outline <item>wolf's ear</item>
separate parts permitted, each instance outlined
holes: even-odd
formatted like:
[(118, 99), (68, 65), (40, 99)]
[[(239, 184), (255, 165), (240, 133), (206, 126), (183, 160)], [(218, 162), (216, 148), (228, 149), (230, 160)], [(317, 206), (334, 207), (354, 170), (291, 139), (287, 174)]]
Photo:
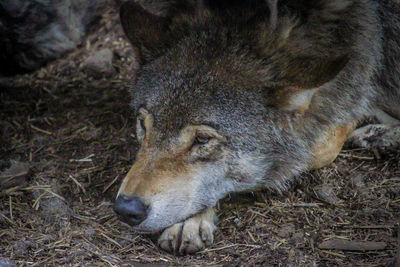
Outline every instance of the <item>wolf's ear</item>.
[(281, 84), (277, 83), (275, 87), (269, 88), (265, 91), (265, 94), (269, 105), (274, 106), (280, 109), (295, 112), (298, 114), (302, 114), (306, 112), (309, 107), (314, 95), (318, 92), (318, 90), (326, 84), (335, 79), (337, 75), (341, 72), (348, 61), (348, 56), (344, 56), (337, 59), (326, 59), (321, 63), (316, 59), (311, 61), (305, 69), (300, 70), (293, 69), (287, 73), (294, 76), (287, 75), (284, 79), (285, 83)]
[(301, 0), (295, 1), (265, 0), (269, 11), (269, 15), (265, 25), (269, 32), (277, 34), (283, 39), (289, 37), (293, 28), (305, 25), (310, 28), (314, 28), (320, 26), (325, 27), (321, 23), (334, 23), (346, 20), (345, 15), (349, 15), (348, 12), (355, 0)]
[(289, 60), (280, 66), (280, 80), (287, 84), (305, 89), (305, 90), (319, 87), (333, 80), (343, 69), (349, 61), (350, 56), (347, 54), (335, 57), (327, 56), (319, 56), (297, 57), (289, 58)]
[(354, 31), (349, 19), (352, 14), (354, 0), (307, 0), (289, 1), (267, 0), (269, 11), (268, 20), (264, 21), (261, 27), (257, 30), (259, 35), (257, 48), (259, 53), (264, 59), (267, 64), (271, 83), (277, 83), (281, 88), (288, 85), (306, 89), (315, 88), (333, 79), (346, 65), (351, 57), (353, 49), (352, 50), (350, 39)]
[(158, 56), (169, 47), (174, 38), (177, 33), (174, 33), (170, 30), (171, 18), (167, 16), (156, 15), (148, 11), (136, 2), (132, 0), (124, 3), (120, 8), (120, 17), (123, 29), (128, 39), (139, 54), (141, 63), (144, 63)]
[(335, 79), (348, 63), (352, 55), (352, 49), (346, 38), (338, 38), (338, 36), (351, 36), (353, 30), (348, 24), (348, 18), (351, 14), (353, 0), (303, 0), (286, 2), (275, 0), (267, 0), (269, 11), (269, 18), (260, 32), (259, 43), (260, 53), (267, 63), (269, 76), (265, 93), (269, 105), (280, 109), (302, 114), (306, 112), (312, 102), (313, 98), (320, 88)]

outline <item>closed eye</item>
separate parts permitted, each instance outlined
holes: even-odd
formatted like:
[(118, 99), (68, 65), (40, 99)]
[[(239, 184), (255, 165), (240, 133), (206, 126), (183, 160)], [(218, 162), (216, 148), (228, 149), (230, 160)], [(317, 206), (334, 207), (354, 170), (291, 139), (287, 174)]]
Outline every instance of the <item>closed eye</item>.
[(206, 137), (201, 137), (197, 136), (194, 141), (193, 144), (193, 146), (198, 145), (203, 145), (207, 144), (210, 140), (212, 138)]

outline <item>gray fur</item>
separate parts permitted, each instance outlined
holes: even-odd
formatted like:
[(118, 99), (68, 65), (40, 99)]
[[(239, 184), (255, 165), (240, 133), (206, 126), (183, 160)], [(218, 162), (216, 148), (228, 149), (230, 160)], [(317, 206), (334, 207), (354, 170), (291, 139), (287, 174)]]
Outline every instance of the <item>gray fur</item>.
[[(298, 175), (307, 170), (314, 159), (312, 149), (317, 139), (335, 125), (344, 125), (364, 120), (377, 106), (394, 117), (400, 118), (400, 65), (398, 61), (400, 54), (400, 4), (394, 1), (361, 0), (357, 1), (323, 0), (301, 1), (283, 0), (278, 2), (277, 21), (270, 19), (270, 12), (265, 1), (216, 1), (211, 5), (207, 0), (201, 9), (174, 10), (167, 21), (160, 19), (154, 29), (147, 23), (148, 30), (160, 31), (156, 41), (140, 31), (141, 20), (122, 12), (122, 22), (127, 35), (138, 50), (143, 63), (131, 88), (133, 99), (132, 106), (136, 111), (142, 106), (154, 115), (155, 146), (160, 152), (172, 147), (184, 127), (190, 124), (204, 124), (214, 127), (219, 133), (227, 138), (223, 156), (212, 159), (203, 164), (204, 172), (201, 176), (202, 182), (192, 197), (198, 204), (187, 210), (177, 194), (173, 200), (161, 194), (157, 197), (168, 203), (173, 202), (179, 209), (168, 215), (169, 209), (160, 206), (159, 211), (165, 210), (162, 220), (171, 215), (165, 223), (156, 222), (150, 217), (137, 228), (157, 230), (170, 225), (213, 205), (228, 192), (266, 188), (280, 192), (287, 189), (290, 184)], [(298, 86), (305, 89), (317, 89), (306, 112), (300, 115), (293, 111), (278, 108), (279, 104), (272, 96), (287, 86)], [(147, 16), (135, 6), (132, 11)], [(220, 170), (211, 175), (205, 171), (214, 169)], [(126, 4), (123, 9), (127, 10), (131, 4)]]

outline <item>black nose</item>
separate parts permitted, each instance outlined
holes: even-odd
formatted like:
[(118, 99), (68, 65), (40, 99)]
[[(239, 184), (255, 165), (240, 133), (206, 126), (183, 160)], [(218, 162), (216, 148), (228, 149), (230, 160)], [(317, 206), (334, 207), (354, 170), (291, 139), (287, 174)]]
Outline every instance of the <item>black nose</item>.
[(146, 219), (147, 215), (147, 207), (141, 199), (137, 197), (132, 197), (124, 195), (119, 195), (116, 200), (114, 206), (114, 210), (117, 214), (120, 220), (132, 226), (138, 225), (139, 224)]

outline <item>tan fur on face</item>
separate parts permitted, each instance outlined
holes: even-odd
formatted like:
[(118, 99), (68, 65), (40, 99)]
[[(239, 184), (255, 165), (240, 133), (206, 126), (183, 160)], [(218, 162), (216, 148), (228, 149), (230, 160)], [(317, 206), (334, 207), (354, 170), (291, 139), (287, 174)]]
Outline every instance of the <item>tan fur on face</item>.
[[(172, 180), (183, 179), (183, 177), (187, 177), (190, 172), (189, 166), (185, 165), (181, 155), (176, 156), (172, 155), (168, 156), (152, 152), (151, 150), (142, 149), (138, 154), (136, 161), (128, 173), (121, 186), (119, 194), (140, 197), (146, 200), (147, 199), (152, 196), (160, 193), (164, 190), (168, 190), (169, 186), (173, 185)], [(183, 186), (186, 183), (182, 183)]]
[[(181, 152), (176, 155), (170, 153), (168, 154), (160, 152), (155, 146), (153, 128), (154, 119), (153, 115), (143, 108), (139, 110), (138, 120), (142, 120), (145, 128), (145, 134), (135, 162), (128, 173), (123, 182), (118, 193), (119, 194), (141, 197), (145, 199), (152, 195), (159, 193), (162, 189), (166, 189), (170, 183), (167, 180), (183, 176), (187, 173), (187, 166), (184, 165)], [(187, 144), (192, 139), (193, 131), (186, 130), (183, 136)]]
[(341, 126), (336, 127), (332, 129), (318, 139), (315, 146), (314, 145), (313, 152), (315, 161), (311, 165), (311, 169), (316, 169), (321, 168), (333, 162), (339, 153), (342, 147), (348, 136), (352, 133), (355, 128), (356, 124), (352, 123), (347, 125)]
[(226, 142), (226, 139), (218, 134), (213, 128), (203, 125), (191, 125), (184, 128), (181, 133), (177, 143), (167, 151), (161, 151), (154, 145), (153, 124), (154, 120), (152, 115), (145, 110), (141, 108), (139, 118), (143, 120), (146, 131), (145, 136), (135, 162), (128, 173), (121, 186), (118, 194), (133, 196), (148, 200), (153, 196), (167, 191), (178, 182), (181, 190), (190, 190), (190, 186), (189, 179), (195, 177), (195, 163), (189, 163), (187, 159), (188, 154), (191, 153), (191, 148), (196, 136), (203, 135), (213, 138), (217, 142)]

